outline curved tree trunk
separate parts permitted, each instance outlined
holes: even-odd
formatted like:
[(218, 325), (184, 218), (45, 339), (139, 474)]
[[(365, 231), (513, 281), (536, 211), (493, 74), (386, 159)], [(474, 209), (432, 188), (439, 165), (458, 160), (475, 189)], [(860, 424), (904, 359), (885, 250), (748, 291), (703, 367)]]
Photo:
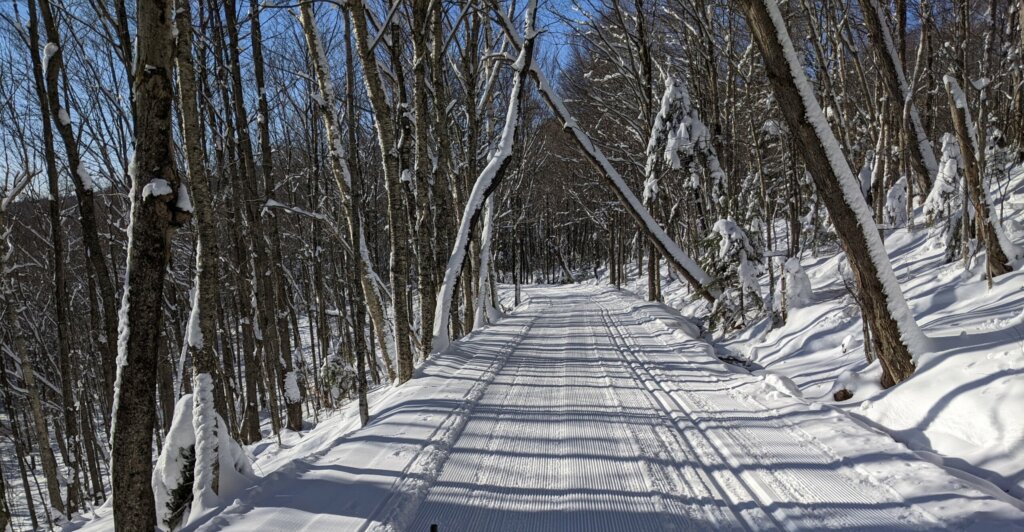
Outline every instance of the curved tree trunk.
[[(924, 195), (930, 189), (937, 173), (937, 165), (931, 143), (923, 126), (905, 74), (901, 55), (897, 50), (882, 7), (877, 0), (859, 0), (863, 17), (881, 68), (881, 77), (890, 98), (899, 104), (896, 109), (907, 107), (907, 120), (900, 120), (904, 126), (904, 134), (915, 143), (909, 159), (917, 179), (917, 189)], [(900, 53), (906, 50), (901, 45)]]
[(976, 213), (977, 229), (987, 253), (987, 272), (990, 279), (1013, 270), (1013, 262), (1017, 257), (1017, 251), (1011, 242), (1003, 236), (999, 223), (998, 215), (990, 203), (988, 193), (984, 186), (977, 156), (978, 150), (975, 128), (967, 104), (966, 97), (953, 76), (947, 75), (944, 80), (951, 114), (962, 157), (968, 198)]
[[(547, 106), (561, 122), (565, 130), (571, 133), (573, 139), (593, 166), (597, 169), (625, 210), (638, 225), (643, 234), (658, 250), (678, 274), (688, 282), (698, 295), (710, 303), (714, 303), (720, 294), (718, 290), (710, 286), (712, 280), (678, 245), (654, 220), (626, 184), (622, 177), (592, 140), (575, 121), (561, 99), (551, 86), (542, 70), (535, 65), (529, 70)], [(517, 48), (521, 48), (523, 41), (506, 15), (499, 7), (494, 9), (504, 32)]]
[(432, 348), (434, 352), (441, 352), (449, 346), (448, 324), (451, 318), (451, 308), (456, 282), (459, 278), (470, 248), (470, 237), (488, 198), (501, 182), (511, 161), (512, 147), (520, 121), (519, 116), (520, 107), (525, 97), (526, 74), (531, 68), (536, 33), (533, 27), (536, 4), (535, 0), (529, 3), (526, 14), (526, 38), (513, 67), (515, 73), (503, 130), (496, 151), (477, 179), (467, 200), (465, 209), (460, 220), (460, 225), (437, 300), (434, 321)]

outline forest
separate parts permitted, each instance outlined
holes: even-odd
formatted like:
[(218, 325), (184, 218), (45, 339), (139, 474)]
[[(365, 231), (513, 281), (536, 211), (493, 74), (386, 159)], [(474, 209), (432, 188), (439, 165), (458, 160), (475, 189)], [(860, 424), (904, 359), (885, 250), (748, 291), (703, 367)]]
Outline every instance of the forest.
[[(349, 409), (366, 426), (380, 413), (372, 396), (408, 387), (445, 359), (432, 360), (498, 326), (541, 285), (608, 286), (677, 308), (719, 353), (751, 368), (747, 349), (726, 353), (731, 342), (824, 319), (805, 310), (821, 298), (843, 299), (851, 325), (841, 351), (855, 344), (860, 375), (831, 373), (821, 401), (839, 404), (911, 385), (947, 339), (906, 283), (927, 278), (932, 285), (973, 282), (955, 296), (1002, 299), (1006, 327), (1023, 326), (1024, 203), (1024, 1), (1004, 0), (4, 0), (0, 17), (0, 530), (77, 528), (100, 516), (116, 530), (177, 530), (216, 512), (264, 474), (253, 467), (255, 448), (287, 444)], [(1006, 409), (1024, 405), (1018, 338), (971, 345), (1013, 357)], [(933, 255), (943, 274), (913, 273), (890, 255), (903, 236)], [(1024, 458), (992, 481), (1024, 508)], [(831, 256), (840, 269), (807, 275)], [(986, 462), (950, 451), (950, 455), (983, 469)], [(811, 285), (831, 281), (828, 297)]]

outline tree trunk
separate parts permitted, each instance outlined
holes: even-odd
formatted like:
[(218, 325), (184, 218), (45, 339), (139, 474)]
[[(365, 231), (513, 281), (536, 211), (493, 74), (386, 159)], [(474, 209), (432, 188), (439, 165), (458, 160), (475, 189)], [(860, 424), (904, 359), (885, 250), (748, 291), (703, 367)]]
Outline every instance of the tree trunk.
[[(298, 374), (295, 369), (288, 333), (287, 314), (279, 309), (289, 306), (283, 272), (283, 259), (281, 251), (279, 223), (277, 217), (271, 217), (265, 225), (269, 238), (270, 253), (266, 265), (269, 274), (265, 276), (268, 293), (264, 296), (271, 311), (266, 318), (268, 327), (274, 330), (273, 337), (277, 345), (277, 355), (273, 361), (285, 402), (287, 428), (296, 432), (302, 429), (302, 398), (298, 388)], [(261, 171), (264, 184), (264, 200), (272, 200), (274, 193), (273, 161), (270, 137), (270, 113), (266, 94), (260, 14), (262, 4), (254, 0), (250, 2), (251, 23), (251, 38), (254, 74), (257, 92), (257, 122), (259, 133)]]
[(163, 287), (174, 228), (188, 221), (188, 214), (179, 208), (180, 183), (173, 164), (172, 133), (172, 99), (173, 9), (170, 0), (152, 0), (138, 5), (137, 59), (133, 91), (138, 110), (134, 157), (130, 169), (132, 184), (128, 256), (119, 330), (120, 334), (112, 435), (112, 477), (114, 522), (117, 530), (153, 530), (157, 525), (152, 486), (152, 430), (155, 419), (154, 393), (162, 316)]
[(908, 120), (902, 120), (904, 133), (908, 140), (913, 139), (915, 147), (911, 152), (910, 162), (917, 179), (917, 187), (924, 195), (929, 191), (937, 173), (937, 165), (931, 143), (923, 126), (906, 78), (900, 54), (897, 50), (883, 10), (878, 0), (859, 0), (866, 25), (877, 57), (881, 66), (881, 76), (890, 98), (897, 103), (897, 109), (908, 108)]
[(431, 0), (413, 0), (413, 18), (411, 31), (413, 38), (413, 86), (415, 118), (415, 165), (416, 187), (416, 240), (417, 272), (420, 303), (420, 332), (421, 354), (425, 360), (429, 355), (433, 328), (434, 308), (436, 303), (435, 272), (435, 262), (432, 243), (436, 238), (431, 201), (431, 173), (428, 155), (428, 133), (431, 117), (428, 113), (427, 96), (427, 73), (428, 37), (431, 29), (428, 21)]
[[(320, 93), (321, 111), (328, 140), (328, 144), (331, 148), (330, 157), (332, 171), (342, 202), (343, 217), (347, 220), (349, 242), (353, 247), (350, 254), (358, 272), (351, 281), (360, 284), (365, 300), (374, 302), (370, 305), (371, 314), (379, 312), (380, 302), (370, 274), (369, 257), (361, 252), (362, 242), (362, 223), (359, 203), (358, 184), (353, 178), (341, 140), (342, 130), (335, 106), (336, 94), (330, 78), (327, 62), (311, 6), (306, 3), (300, 7), (300, 17), (312, 66)], [(365, 346), (360, 312), (360, 320), (353, 320), (354, 326), (361, 329), (354, 332), (357, 366), (357, 383), (361, 421), (364, 426), (368, 419), (368, 409), (366, 395)], [(378, 331), (383, 329), (383, 313), (376, 317)], [(351, 74), (351, 48), (347, 45), (346, 50), (349, 68)], [(350, 87), (348, 102), (350, 111), (349, 116), (354, 105)], [(349, 129), (350, 143), (354, 143), (354, 126)], [(349, 22), (346, 18), (346, 33), (350, 32)], [(354, 76), (349, 76), (350, 85)]]
[(408, 323), (408, 240), (409, 230), (399, 173), (398, 146), (396, 142), (392, 110), (388, 105), (381, 81), (380, 73), (374, 53), (370, 46), (364, 1), (359, 0), (351, 4), (351, 15), (357, 47), (364, 70), (363, 78), (374, 115), (378, 139), (383, 165), (388, 204), (388, 221), (390, 229), (390, 273), (397, 367), (396, 384), (402, 384), (412, 377), (413, 366)]
[[(433, 352), (441, 352), (449, 346), (448, 326), (456, 282), (460, 275), (470, 249), (470, 237), (485, 205), (486, 200), (501, 182), (511, 161), (513, 144), (520, 121), (519, 111), (525, 96), (524, 84), (532, 62), (534, 42), (533, 18), (537, 0), (531, 0), (526, 13), (526, 38), (514, 67), (515, 73), (503, 130), (496, 151), (478, 177), (468, 198), (460, 222), (459, 228), (436, 303), (432, 346)], [(463, 274), (462, 284), (469, 284)]]
[(53, 46), (55, 51), (44, 68), (49, 111), (53, 124), (62, 140), (77, 198), (82, 230), (82, 239), (87, 251), (87, 257), (98, 287), (103, 310), (104, 326), (103, 376), (105, 384), (104, 404), (109, 405), (113, 388), (116, 355), (117, 321), (115, 306), (116, 293), (101, 249), (95, 211), (94, 186), (92, 179), (82, 162), (78, 142), (70, 120), (70, 110), (61, 107), (58, 80), (64, 68), (60, 36), (49, 0), (39, 0), (40, 10), (48, 38), (47, 47)]
[(209, 177), (205, 167), (205, 135), (199, 119), (192, 54), (192, 32), (191, 1), (179, 0), (177, 4), (176, 29), (177, 37), (176, 58), (179, 105), (182, 133), (197, 225), (196, 275), (191, 315), (188, 322), (185, 340), (192, 352), (193, 366), (193, 426), (196, 437), (193, 501), (205, 501), (219, 491), (219, 433), (227, 427), (220, 427), (220, 420), (228, 418), (224, 396), (215, 392), (221, 384), (222, 373), (215, 351), (219, 272), (218, 261), (220, 257)]
[(944, 80), (955, 133), (957, 137), (963, 162), (967, 194), (976, 214), (975, 218), (980, 238), (987, 252), (987, 274), (992, 278), (1012, 271), (1016, 252), (1012, 244), (1001, 235), (998, 215), (989, 200), (989, 196), (982, 179), (977, 154), (979, 150), (977, 143), (975, 128), (967, 105), (966, 96), (953, 76), (947, 75)]
[(266, 382), (269, 392), (268, 396), (271, 402), (270, 412), (274, 434), (279, 433), (281, 426), (274, 385), (284, 379), (284, 375), (278, 371), (278, 363), (282, 356), (276, 320), (276, 300), (277, 294), (273, 281), (274, 266), (266, 248), (266, 233), (260, 212), (262, 207), (259, 197), (258, 179), (253, 149), (248, 127), (249, 120), (245, 105), (240, 66), (239, 24), (236, 19), (236, 6), (234, 0), (225, 0), (224, 5), (226, 27), (228, 38), (233, 110), (235, 116), (237, 139), (242, 161), (243, 186), (241, 199), (245, 202), (241, 207), (250, 231), (248, 245), (252, 253), (247, 262), (251, 263), (252, 283), (255, 302), (254, 308), (262, 337), (263, 356), (261, 362), (268, 373)]
[(804, 160), (833, 222), (856, 279), (859, 292), (865, 300), (865, 318), (872, 326), (875, 348), (883, 367), (882, 386), (887, 387), (905, 380), (916, 368), (911, 354), (924, 348), (926, 340), (904, 299), (882, 242), (861, 191), (809, 85), (792, 44), (775, 0), (741, 0), (740, 4), (763, 57), (774, 94), (786, 121), (801, 148)]
[[(61, 200), (52, 128), (49, 120), (43, 119), (42, 124), (42, 138), (50, 198), (48, 208), (53, 254), (54, 305), (56, 313), (58, 360), (61, 376), (61, 389), (65, 420), (65, 430), (71, 442), (77, 442), (77, 422), (73, 397), (69, 339), (68, 300), (66, 285), (66, 261), (61, 221)], [(29, 24), (30, 52), (33, 68), (35, 87), (41, 113), (46, 118), (50, 113), (50, 102), (45, 85), (44, 72), (46, 68), (38, 56), (39, 43), (38, 20), (34, 2), (29, 2)], [(51, 506), (69, 518), (75, 510), (78, 497), (76, 446), (72, 446), (71, 453), (66, 455), (66, 464), (71, 472), (66, 505), (60, 501), (59, 484), (56, 492), (50, 490), (51, 500), (56, 495), (57, 502)], [(48, 437), (39, 443), (49, 442)]]

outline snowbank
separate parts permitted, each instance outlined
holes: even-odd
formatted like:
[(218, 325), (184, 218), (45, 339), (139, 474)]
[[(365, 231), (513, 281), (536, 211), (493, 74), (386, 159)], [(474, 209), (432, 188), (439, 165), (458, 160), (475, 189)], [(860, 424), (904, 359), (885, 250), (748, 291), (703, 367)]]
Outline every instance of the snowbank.
[[(966, 272), (961, 261), (945, 264), (943, 243), (930, 233), (922, 209), (915, 211), (914, 230), (903, 228), (886, 232), (885, 244), (897, 276), (910, 307), (929, 340), (928, 349), (919, 355), (917, 371), (909, 381), (887, 390), (880, 389), (878, 363), (869, 364), (865, 357), (859, 308), (840, 276), (844, 259), (837, 249), (820, 257), (800, 256), (812, 288), (805, 305), (790, 307), (786, 324), (773, 330), (767, 318), (727, 337), (712, 338), (720, 348), (750, 360), (754, 366), (792, 381), (809, 401), (834, 405), (861, 420), (889, 432), (892, 437), (936, 461), (980, 476), (1017, 498), (1024, 497), (1024, 362), (1024, 271), (1018, 270), (996, 278), (992, 290), (987, 289), (984, 274), (984, 255), (975, 258)], [(1017, 220), (1024, 218), (1024, 167), (1016, 169), (1005, 198), (995, 198), (998, 210), (1003, 207), (1003, 228), (1017, 246), (1024, 242), (1024, 232)], [(682, 284), (674, 280), (662, 289), (666, 302), (688, 316), (701, 316), (705, 311)], [(646, 276), (642, 276), (627, 286), (641, 297), (646, 294)], [(853, 399), (836, 403), (832, 393), (845, 388), (853, 393)]]

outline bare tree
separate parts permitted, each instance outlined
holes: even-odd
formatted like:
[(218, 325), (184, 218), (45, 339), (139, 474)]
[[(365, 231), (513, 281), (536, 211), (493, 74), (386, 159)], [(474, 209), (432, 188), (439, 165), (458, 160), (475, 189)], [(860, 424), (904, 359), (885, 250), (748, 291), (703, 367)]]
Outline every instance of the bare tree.
[(180, 201), (184, 196), (179, 177), (173, 165), (172, 138), (173, 3), (168, 0), (155, 0), (138, 5), (137, 57), (133, 90), (137, 109), (136, 150), (129, 173), (132, 183), (128, 257), (119, 326), (118, 365), (112, 431), (112, 483), (115, 526), (120, 530), (152, 530), (157, 526), (151, 479), (152, 466), (150, 452), (139, 451), (151, 449), (155, 416), (154, 394), (159, 340), (163, 314), (162, 307), (164, 282), (174, 228), (188, 222), (189, 214)]

